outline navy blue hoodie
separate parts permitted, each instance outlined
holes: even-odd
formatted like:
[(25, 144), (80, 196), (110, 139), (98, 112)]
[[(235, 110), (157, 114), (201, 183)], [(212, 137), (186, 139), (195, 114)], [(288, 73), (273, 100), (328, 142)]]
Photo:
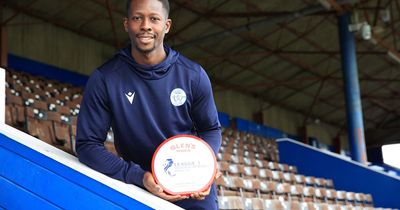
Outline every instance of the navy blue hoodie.
[[(76, 148), (79, 160), (92, 168), (118, 180), (144, 187), (142, 182), (145, 171), (151, 171), (151, 162), (152, 156), (157, 147), (166, 139), (177, 134), (188, 134), (197, 135), (208, 143), (217, 154), (221, 143), (220, 126), (209, 79), (203, 68), (199, 65), (181, 55), (167, 46), (164, 47), (168, 57), (162, 62), (153, 66), (139, 65), (131, 55), (131, 50), (130, 46), (117, 52), (114, 57), (93, 72), (87, 83), (78, 119), (77, 129)], [(189, 199), (175, 203), (183, 208), (204, 209), (216, 209), (217, 199), (214, 185), (210, 194), (203, 202)], [(123, 159), (116, 156), (106, 150), (104, 144), (110, 125), (114, 133), (114, 142), (117, 152)]]

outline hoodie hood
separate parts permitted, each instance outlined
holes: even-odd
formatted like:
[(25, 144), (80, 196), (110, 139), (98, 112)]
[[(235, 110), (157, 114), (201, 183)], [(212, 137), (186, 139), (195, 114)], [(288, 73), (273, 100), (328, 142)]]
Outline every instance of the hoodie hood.
[(167, 55), (167, 56), (161, 63), (154, 65), (146, 65), (138, 64), (131, 55), (131, 45), (128, 45), (128, 46), (118, 51), (116, 55), (126, 62), (132, 67), (131, 70), (138, 74), (141, 77), (145, 79), (159, 79), (167, 75), (167, 74), (171, 68), (169, 67), (176, 62), (179, 56), (179, 52), (172, 50), (169, 46), (165, 45), (164, 44), (164, 49)]

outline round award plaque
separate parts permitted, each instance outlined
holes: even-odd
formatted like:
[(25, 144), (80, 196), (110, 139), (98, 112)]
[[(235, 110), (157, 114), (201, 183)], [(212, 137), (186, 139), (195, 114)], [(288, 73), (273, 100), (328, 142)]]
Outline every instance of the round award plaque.
[(216, 159), (213, 151), (209, 145), (204, 141), (197, 137), (189, 135), (177, 135), (165, 140), (156, 150), (152, 159), (152, 171), (154, 178), (158, 185), (160, 185), (166, 193), (173, 195), (188, 195), (192, 193), (205, 191), (213, 183), (217, 168)]

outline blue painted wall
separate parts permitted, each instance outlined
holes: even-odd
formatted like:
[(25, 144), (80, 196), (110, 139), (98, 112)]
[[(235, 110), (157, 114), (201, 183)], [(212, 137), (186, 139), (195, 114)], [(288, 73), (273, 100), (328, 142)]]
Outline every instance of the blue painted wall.
[(229, 128), (231, 124), (230, 123), (230, 117), (227, 113), (219, 112), (218, 111), (218, 116), (220, 123), (222, 127)]
[(275, 128), (269, 127), (250, 121), (238, 118), (235, 118), (236, 124), (236, 128), (240, 131), (250, 132), (250, 133), (268, 138), (282, 138), (287, 137), (287, 134), (280, 130)]
[(0, 208), (11, 209), (151, 209), (151, 208), (93, 179), (84, 175), (13, 140), (0, 133), (0, 158), (1, 162), (0, 167)]
[(333, 179), (334, 183), (336, 189), (348, 191), (368, 193), (372, 194), (375, 206), (380, 207), (400, 208), (400, 180), (380, 173), (359, 165), (352, 161), (347, 161), (332, 155), (315, 150), (300, 144), (289, 141), (283, 141), (279, 140), (278, 144), (280, 159), (281, 162), (297, 166), (299, 174), (303, 174), (309, 176), (313, 176)]
[(8, 54), (8, 67), (9, 67), (15, 70), (22, 71), (38, 76), (42, 76), (46, 78), (57, 80), (61, 82), (69, 83), (78, 86), (84, 87), (88, 79), (88, 76), (54, 66), (46, 64), (36, 61), (15, 55), (11, 54)]

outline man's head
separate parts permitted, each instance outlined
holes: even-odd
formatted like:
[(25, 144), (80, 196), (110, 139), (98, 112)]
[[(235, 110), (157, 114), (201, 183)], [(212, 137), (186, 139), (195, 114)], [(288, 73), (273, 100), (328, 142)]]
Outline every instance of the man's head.
[(148, 54), (155, 52), (155, 55), (164, 51), (163, 45), (163, 41), (165, 34), (169, 32), (172, 22), (168, 17), (169, 9), (169, 4), (167, 0), (128, 0), (127, 7), (127, 12), (128, 16), (124, 20), (124, 25), (126, 32), (128, 32), (131, 41), (133, 53)]
[[(166, 18), (170, 17), (169, 16), (170, 8), (169, 1), (167, 0), (157, 0), (160, 1), (162, 3), (163, 7), (165, 10), (166, 14)], [(126, 7), (126, 12), (128, 18), (130, 14), (130, 12), (131, 4), (133, 0), (127, 0)]]

